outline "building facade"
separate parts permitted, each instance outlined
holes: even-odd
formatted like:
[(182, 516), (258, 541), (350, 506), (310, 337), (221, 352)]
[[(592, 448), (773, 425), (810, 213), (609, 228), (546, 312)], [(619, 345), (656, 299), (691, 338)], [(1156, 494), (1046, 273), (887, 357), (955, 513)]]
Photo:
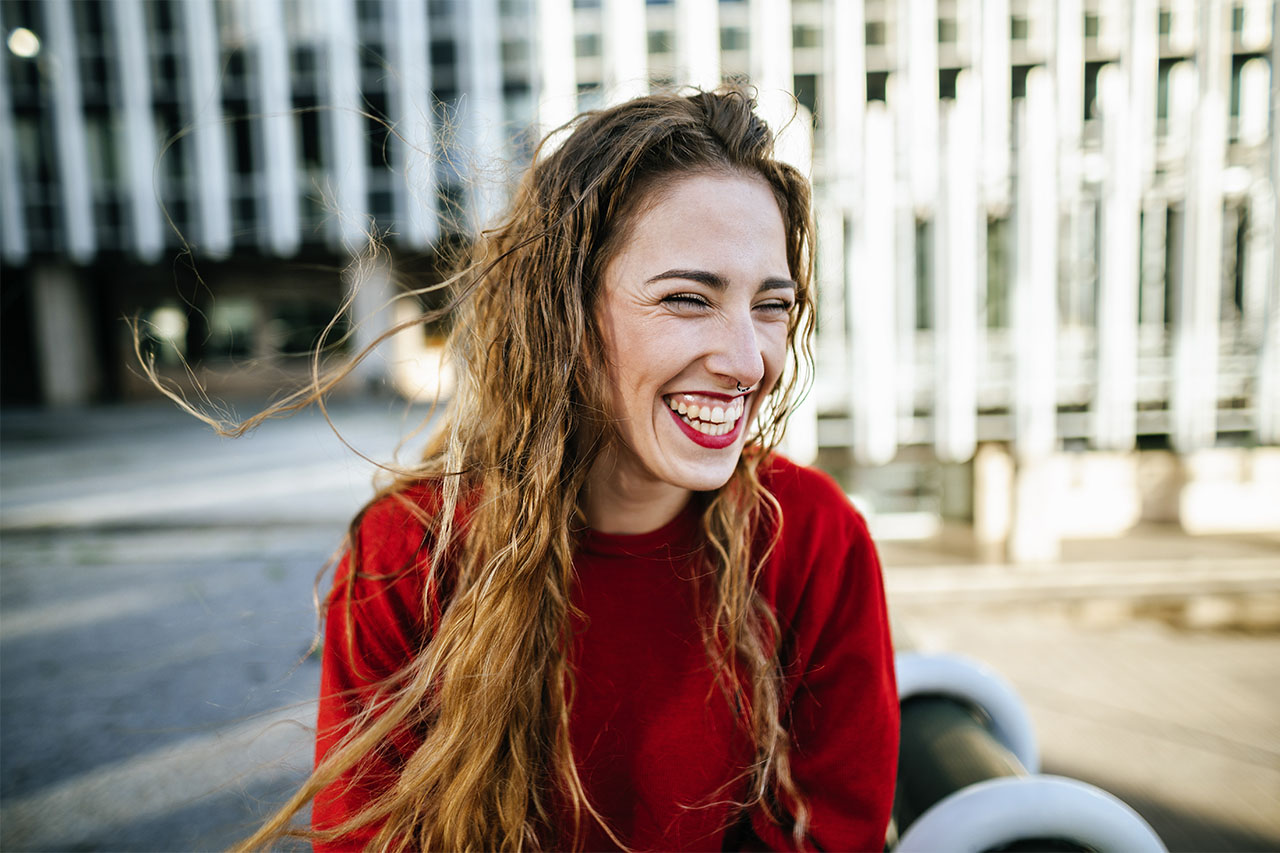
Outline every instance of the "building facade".
[[(814, 390), (790, 437), (796, 455), (845, 454), (861, 471), (889, 471), (905, 457), (966, 466), (967, 477), (1007, 485), (971, 489), (966, 511), (1007, 539), (1016, 523), (981, 507), (993, 487), (1000, 508), (1039, 492), (1038, 483), (1094, 477), (1062, 461), (1063, 450), (1091, 450), (1090, 460), (1164, 447), (1182, 461), (1215, 449), (1249, 453), (1241, 482), (1265, 480), (1255, 449), (1280, 445), (1280, 275), (1277, 271), (1276, 3), (1264, 0), (294, 0), (0, 0), (0, 27), (8, 40), (0, 75), (4, 399), (64, 405), (147, 394), (134, 372), (129, 316), (142, 319), (146, 343), (178, 380), (192, 361), (215, 391), (255, 393), (305, 369), (305, 356), (350, 289), (349, 262), (378, 234), (384, 260), (361, 268), (352, 345), (372, 340), (398, 316), (384, 307), (398, 284), (434, 281), (440, 247), (463, 238), (502, 207), (509, 179), (528, 163), (537, 139), (581, 111), (648, 91), (732, 81), (756, 86), (766, 118), (783, 129), (780, 152), (814, 177), (819, 229), (820, 317)], [(428, 340), (395, 344), (365, 369), (368, 382), (421, 383)], [(909, 496), (925, 487), (907, 481), (867, 487)]]

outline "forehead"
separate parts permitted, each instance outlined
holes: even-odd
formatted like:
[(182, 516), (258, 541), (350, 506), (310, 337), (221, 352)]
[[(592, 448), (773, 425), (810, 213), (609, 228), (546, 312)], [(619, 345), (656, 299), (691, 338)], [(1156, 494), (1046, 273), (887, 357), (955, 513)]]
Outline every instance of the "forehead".
[(609, 273), (636, 272), (653, 267), (703, 269), (735, 278), (790, 277), (787, 261), (786, 233), (779, 205), (769, 184), (759, 175), (731, 173), (700, 173), (676, 177), (650, 190), (631, 218), (617, 253), (607, 268), (606, 279), (614, 277)]

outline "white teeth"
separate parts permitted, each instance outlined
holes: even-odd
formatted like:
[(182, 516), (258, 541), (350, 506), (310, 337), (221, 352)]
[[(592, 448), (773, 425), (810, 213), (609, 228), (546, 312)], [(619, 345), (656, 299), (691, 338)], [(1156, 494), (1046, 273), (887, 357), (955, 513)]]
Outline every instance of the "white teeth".
[(694, 404), (672, 398), (665, 399), (668, 407), (681, 416), (683, 421), (704, 434), (712, 436), (721, 436), (733, 431), (738, 420), (743, 415), (744, 402), (741, 396), (729, 402), (726, 406), (715, 406)]
[(686, 416), (681, 419), (691, 427), (705, 434), (713, 436), (719, 436), (724, 435), (732, 431), (736, 425), (736, 419), (718, 424), (700, 420), (691, 420)]
[(690, 422), (686, 420), (690, 425), (707, 435), (716, 436), (724, 435), (732, 431), (736, 424), (736, 421), (717, 424), (704, 421), (696, 421)]

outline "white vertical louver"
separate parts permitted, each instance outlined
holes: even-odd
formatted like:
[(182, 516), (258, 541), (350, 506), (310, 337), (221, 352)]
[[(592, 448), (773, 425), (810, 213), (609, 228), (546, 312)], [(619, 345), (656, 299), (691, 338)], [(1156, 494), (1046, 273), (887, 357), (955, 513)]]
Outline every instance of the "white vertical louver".
[(1058, 164), (1060, 202), (1066, 224), (1062, 263), (1065, 284), (1073, 281), (1077, 268), (1079, 211), (1081, 191), (1081, 147), (1084, 105), (1084, 40), (1082, 0), (1056, 0), (1055, 7), (1053, 53), (1053, 88), (1056, 104), (1057, 147), (1054, 151)]
[[(866, 106), (865, 22), (861, 3), (828, 2), (824, 4), (824, 85), (820, 88), (825, 128), (823, 157), (825, 185), (822, 197), (823, 220), (819, 224), (819, 250), (826, 261), (818, 295), (820, 308), (819, 358), (839, 364), (849, 363), (849, 373), (840, 375), (840, 400), (854, 394), (848, 409), (855, 416), (853, 440), (856, 453), (861, 446), (855, 409), (858, 382), (856, 376), (858, 355), (850, 348), (851, 340), (846, 337), (846, 327), (853, 328), (851, 311), (858, 282), (853, 273), (862, 276), (857, 241), (867, 219), (861, 183), (864, 158), (864, 114)], [(880, 203), (891, 201), (891, 189)], [(891, 296), (892, 287), (883, 289)]]
[(60, 203), (67, 250), (70, 257), (80, 263), (90, 261), (97, 250), (92, 208), (92, 199), (82, 95), (79, 74), (79, 56), (70, 0), (51, 0), (43, 6), (48, 28), (47, 49), (50, 55), (49, 72), (52, 76), (54, 132)]
[(187, 0), (179, 5), (188, 67), (187, 94), (192, 129), (191, 136), (194, 153), (188, 185), (194, 192), (198, 216), (197, 248), (215, 257), (225, 256), (232, 248), (229, 169), (226, 139), (227, 129), (223, 119), (220, 82), (219, 32), (212, 0)]
[(435, 113), (432, 99), (429, 26), (426, 4), (413, 0), (396, 0), (387, 18), (386, 37), (393, 74), (390, 80), (395, 137), (392, 141), (391, 157), (397, 171), (392, 181), (398, 230), (403, 243), (417, 249), (428, 248), (438, 237), (436, 164)]
[(605, 99), (610, 103), (616, 103), (649, 93), (647, 27), (644, 0), (602, 0), (602, 15), (603, 83)]
[(912, 200), (917, 217), (928, 218), (932, 213), (938, 190), (939, 71), (937, 51), (937, 0), (899, 0), (898, 13), (897, 68), (905, 71), (907, 79), (906, 108), (909, 118), (909, 130), (906, 139), (901, 141), (908, 147)]
[(893, 198), (896, 153), (892, 117), (882, 104), (870, 104), (865, 119), (865, 159), (876, 167), (866, 170), (862, 192), (847, 267), (849, 300), (847, 307), (851, 332), (853, 439), (854, 456), (860, 463), (874, 465), (890, 462), (897, 451), (897, 406), (899, 366), (894, 356), (897, 351), (894, 282), (895, 212)]
[(1010, 139), (1011, 105), (1010, 17), (1009, 0), (972, 0), (976, 5), (969, 16), (979, 33), (972, 41), (977, 44), (975, 63), (980, 79), (982, 103), (982, 152), (983, 184), (982, 193), (984, 205), (991, 214), (999, 216), (1006, 212), (1010, 203)]
[(355, 0), (325, 0), (326, 51), (325, 66), (327, 88), (329, 141), (327, 169), (332, 185), (336, 232), (331, 232), (348, 251), (358, 251), (367, 241), (369, 228), (365, 137), (358, 48)]
[(1198, 4), (1208, 0), (1170, 0), (1170, 19), (1168, 42), (1171, 51), (1177, 54), (1187, 54), (1195, 49), (1197, 38), (1196, 31), (1200, 23), (1198, 16)]
[(894, 245), (893, 278), (888, 285), (895, 291), (898, 339), (897, 374), (899, 391), (898, 416), (905, 429), (900, 435), (900, 441), (920, 440), (913, 434), (916, 420), (917, 351), (919, 347), (917, 276), (920, 264), (917, 255), (917, 221), (912, 201), (910, 149), (902, 140), (912, 134), (909, 81), (905, 72), (899, 69), (890, 74), (888, 80), (888, 105), (893, 118), (895, 146), (892, 199), (894, 203)]
[(505, 152), (499, 17), (497, 0), (470, 0), (457, 8), (457, 17), (461, 80), (460, 91), (465, 92), (459, 140), (463, 145), (464, 171), (473, 226), (478, 229), (486, 226), (498, 214), (503, 202), (501, 166)]
[(792, 21), (790, 0), (750, 0), (748, 44), (752, 82), (760, 89), (762, 103), (768, 103), (778, 92), (791, 93), (793, 86)]
[(1058, 142), (1055, 77), (1043, 69), (1033, 69), (1026, 79), (1027, 88), (1020, 115), (1015, 216), (1017, 251), (1012, 283), (1012, 311), (1014, 354), (1014, 382), (1013, 405), (1015, 448), (1022, 458), (1043, 457), (1056, 449), (1056, 402), (1058, 239), (1059, 216), (1057, 175), (1044, 165), (1052, 161)]
[(976, 446), (977, 325), (979, 320), (977, 297), (980, 245), (985, 250), (985, 216), (979, 233), (978, 209), (981, 172), (973, 166), (979, 162), (979, 115), (980, 95), (967, 71), (958, 76), (955, 100), (943, 110), (942, 151), (938, 159), (944, 166), (934, 225), (935, 407), (935, 452), (941, 460), (959, 462), (971, 458)]
[(1103, 152), (1106, 165), (1099, 232), (1100, 267), (1097, 321), (1097, 367), (1092, 436), (1096, 447), (1111, 450), (1130, 450), (1134, 445), (1136, 429), (1136, 411), (1139, 203), (1139, 140), (1132, 135), (1136, 105), (1130, 102), (1128, 81), (1123, 69), (1110, 65), (1099, 72), (1098, 83), (1103, 129)]
[(1177, 332), (1174, 349), (1174, 373), (1171, 400), (1173, 415), (1171, 436), (1177, 448), (1184, 451), (1213, 446), (1216, 436), (1220, 303), (1222, 268), (1222, 203), (1221, 180), (1224, 165), (1230, 72), (1230, 5), (1224, 0), (1204, 0), (1200, 12), (1196, 54), (1198, 94), (1191, 131), (1186, 210), (1187, 235), (1183, 247), (1182, 278), (1177, 305)]
[(1271, 18), (1274, 14), (1275, 0), (1244, 0), (1241, 4), (1243, 17), (1240, 38), (1242, 47), (1246, 50), (1263, 50), (1273, 39)]
[(572, 0), (538, 0), (537, 8), (538, 38), (537, 46), (539, 77), (537, 84), (537, 107), (541, 138), (573, 118), (577, 111), (577, 80), (574, 35), (574, 17)]
[[(4, 261), (13, 264), (23, 263), (27, 258), (29, 249), (25, 223), (25, 214), (17, 159), (18, 153), (14, 129), (6, 62), (0, 62), (0, 249)], [(0, 34), (9, 32), (0, 18)]]
[(678, 84), (695, 86), (704, 90), (711, 90), (719, 86), (721, 81), (719, 13), (717, 0), (675, 0), (677, 79)]
[(821, 86), (825, 129), (825, 149), (827, 189), (842, 207), (855, 214), (862, 206), (861, 186), (864, 162), (875, 162), (865, 157), (863, 151), (864, 114), (867, 108), (866, 91), (865, 20), (862, 4), (836, 1), (826, 3), (824, 20), (825, 28), (825, 85)]
[(281, 0), (256, 0), (249, 5), (257, 69), (257, 109), (259, 116), (254, 122), (254, 129), (258, 136), (258, 149), (261, 153), (261, 199), (265, 212), (265, 227), (259, 231), (262, 244), (277, 255), (288, 256), (297, 252), (300, 236), (299, 193), (297, 147), (290, 86), (288, 33), (285, 24)]
[(1133, 167), (1137, 174), (1137, 191), (1141, 194), (1147, 193), (1152, 185), (1155, 161), (1155, 130), (1159, 53), (1159, 0), (1131, 0), (1126, 9), (1129, 17), (1125, 20), (1128, 30), (1120, 64), (1127, 72), (1129, 112), (1127, 120), (1128, 132), (1132, 147)]
[(113, 35), (118, 45), (129, 45), (130, 49), (117, 50), (121, 102), (118, 106), (123, 114), (124, 148), (122, 154), (128, 188), (133, 250), (144, 260), (156, 261), (165, 246), (160, 209), (153, 177), (157, 158), (156, 131), (151, 102), (151, 88), (148, 65), (148, 39), (141, 0), (111, 0), (110, 11)]
[(1258, 272), (1265, 280), (1266, 293), (1258, 365), (1258, 378), (1256, 426), (1259, 442), (1280, 445), (1280, 128), (1275, 127), (1280, 118), (1280, 46), (1275, 42), (1280, 29), (1280, 2), (1273, 2), (1268, 34), (1270, 41), (1270, 105), (1271, 125), (1269, 135), (1269, 183), (1255, 187), (1255, 204), (1260, 222), (1264, 227), (1269, 224), (1265, 238), (1268, 242), (1265, 259)]

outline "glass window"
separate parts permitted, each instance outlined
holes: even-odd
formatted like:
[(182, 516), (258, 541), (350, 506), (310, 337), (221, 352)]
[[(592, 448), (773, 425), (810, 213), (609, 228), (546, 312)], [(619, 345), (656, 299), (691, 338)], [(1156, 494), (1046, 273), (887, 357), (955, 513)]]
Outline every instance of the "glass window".
[(247, 297), (221, 296), (210, 307), (208, 312), (209, 324), (206, 351), (211, 358), (244, 358), (251, 354), (257, 315), (257, 307), (254, 301)]
[(737, 27), (726, 27), (721, 29), (721, 46), (723, 50), (744, 50), (748, 48), (748, 33), (745, 28)]
[(144, 354), (155, 358), (157, 364), (164, 366), (176, 366), (183, 363), (186, 354), (188, 323), (186, 313), (171, 303), (166, 303), (146, 313), (140, 328), (141, 343)]
[(575, 39), (575, 53), (577, 57), (593, 57), (601, 55), (601, 35), (592, 33), (578, 35)]
[(673, 37), (673, 32), (666, 30), (659, 30), (648, 32), (648, 45), (647, 49), (650, 54), (658, 54), (669, 53), (672, 51)]
[(793, 26), (793, 47), (798, 48), (815, 48), (821, 46), (821, 32), (819, 28), (805, 24), (801, 24)]

